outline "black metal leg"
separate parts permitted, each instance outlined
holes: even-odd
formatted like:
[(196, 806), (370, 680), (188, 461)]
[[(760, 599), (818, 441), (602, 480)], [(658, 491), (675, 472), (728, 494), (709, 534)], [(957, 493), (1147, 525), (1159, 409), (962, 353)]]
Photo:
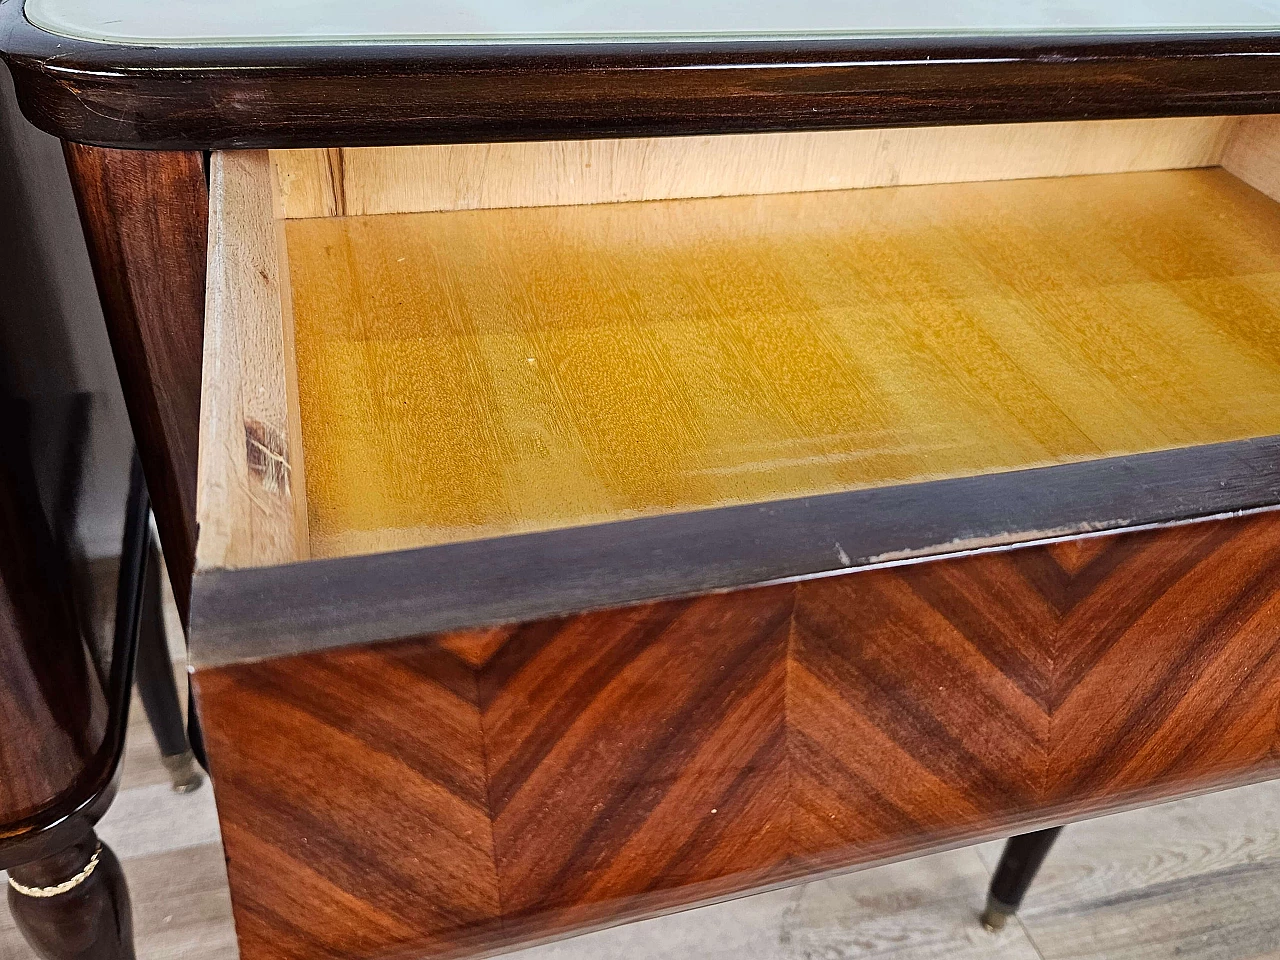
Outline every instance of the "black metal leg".
[(175, 791), (185, 793), (198, 788), (204, 780), (196, 766), (186, 735), (164, 629), (162, 606), (160, 559), (153, 542), (147, 560), (140, 614), (135, 675), (139, 694)]
[(45, 960), (135, 960), (129, 896), (122, 868), (112, 851), (91, 834), (71, 847), (39, 861), (15, 867), (10, 872), (9, 904), (15, 923), (30, 946)]
[(1009, 917), (1015, 914), (1049, 851), (1063, 828), (1055, 827), (1010, 838), (1006, 843), (990, 887), (986, 906), (981, 918), (983, 924), (988, 930), (997, 931), (1004, 927)]

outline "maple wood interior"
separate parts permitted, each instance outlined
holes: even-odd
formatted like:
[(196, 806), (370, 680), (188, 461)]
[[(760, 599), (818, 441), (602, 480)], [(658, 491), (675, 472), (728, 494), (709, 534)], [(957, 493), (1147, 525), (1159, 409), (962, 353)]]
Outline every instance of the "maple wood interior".
[(212, 188), (209, 299), (202, 420), (199, 567), (213, 570), (375, 552), (671, 512), (1178, 448), (1280, 433), (1280, 158), (1272, 118), (1194, 118), (648, 140), (215, 154)]

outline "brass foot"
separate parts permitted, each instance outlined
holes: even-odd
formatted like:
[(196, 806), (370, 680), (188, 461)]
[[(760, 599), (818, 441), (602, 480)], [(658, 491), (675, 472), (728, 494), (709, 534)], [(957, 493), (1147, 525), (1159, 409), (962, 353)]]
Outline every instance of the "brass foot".
[(995, 933), (1001, 931), (1006, 925), (1010, 917), (1014, 915), (1016, 909), (989, 896), (985, 908), (980, 917), (982, 925), (990, 932)]
[(174, 792), (182, 794), (190, 793), (200, 787), (204, 779), (202, 774), (195, 762), (194, 756), (189, 749), (181, 754), (170, 756), (162, 756), (162, 761), (170, 776)]

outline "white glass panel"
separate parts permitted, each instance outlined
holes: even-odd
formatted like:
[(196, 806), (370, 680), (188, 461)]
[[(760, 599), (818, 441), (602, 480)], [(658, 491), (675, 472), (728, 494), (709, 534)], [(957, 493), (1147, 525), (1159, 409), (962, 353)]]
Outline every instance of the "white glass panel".
[(1280, 0), (753, 0), (386, 0), (26, 0), (27, 19), (46, 30), (83, 39), (183, 45), (206, 43), (281, 43), (307, 41), (556, 41), (818, 37), (1076, 33), (1212, 32), (1280, 28)]

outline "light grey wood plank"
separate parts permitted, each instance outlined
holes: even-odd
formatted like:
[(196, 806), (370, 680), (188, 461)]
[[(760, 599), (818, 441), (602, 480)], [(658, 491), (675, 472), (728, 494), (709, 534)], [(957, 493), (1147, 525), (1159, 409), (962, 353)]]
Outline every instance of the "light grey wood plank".
[(924, 960), (1036, 960), (1037, 955), (1022, 930), (1014, 925), (997, 937), (986, 933), (977, 922), (977, 906), (981, 903), (989, 877), (979, 858), (970, 848), (806, 884), (600, 932), (512, 954), (513, 960), (595, 960), (604, 956), (632, 960), (679, 960), (693, 956), (715, 960), (832, 960), (849, 957)]
[(138, 703), (130, 718), (130, 725), (122, 760), (123, 767), (120, 789), (125, 790), (169, 783), (170, 778), (162, 763), (158, 747), (147, 726), (147, 721)]
[(124, 861), (133, 902), (135, 934), (139, 957), (155, 960), (234, 960), (238, 957), (223, 855), (219, 842)]
[[(172, 782), (161, 761), (160, 752), (141, 701), (135, 690), (131, 704), (124, 752), (122, 760), (123, 768), (120, 790)], [(175, 683), (177, 687), (179, 703), (185, 718), (187, 705), (187, 678), (185, 668), (176, 663), (174, 669)]]
[(1021, 922), (1046, 960), (1094, 960), (1239, 960), (1280, 957), (1280, 860), (1266, 860), (1229, 867), (1215, 873), (1186, 876), (1094, 900), (1026, 912)]
[(1037, 954), (1022, 929), (1015, 925), (994, 936), (982, 928), (976, 920), (990, 877), (973, 849), (964, 849), (797, 887), (795, 902), (783, 922), (786, 950), (778, 956), (800, 960), (855, 957), (889, 957), (916, 960), (960, 960), (986, 958), (993, 960), (1036, 960)]
[[(132, 905), (136, 952), (140, 960), (234, 960), (238, 957), (221, 845), (215, 843), (122, 861)], [(4, 902), (0, 898), (0, 960), (37, 960), (36, 955), (23, 941)]]
[(190, 794), (175, 794), (167, 782), (158, 784), (122, 791), (98, 826), (98, 835), (107, 842), (122, 860), (218, 842), (219, 834), (213, 793), (207, 784)]
[[(1214, 874), (1232, 867), (1280, 857), (1280, 781), (1273, 781), (1100, 818), (1068, 826), (1049, 855), (1023, 905), (1023, 914), (1114, 897), (1126, 892), (1194, 876)], [(993, 871), (1003, 843), (979, 845), (978, 854)]]
[[(186, 638), (171, 587), (167, 564), (161, 570), (162, 612), (166, 638), (173, 663), (184, 672), (187, 662)], [(179, 683), (180, 699), (186, 709), (186, 685), (185, 678)]]
[[(1156, 806), (1068, 826), (1050, 854), (1019, 912), (1022, 924), (1046, 960), (1105, 958), (1120, 960), (1163, 960), (1170, 957), (1211, 960), (1280, 956), (1280, 782), (1271, 782)], [(996, 842), (976, 849), (989, 868), (994, 868), (1002, 845)]]

